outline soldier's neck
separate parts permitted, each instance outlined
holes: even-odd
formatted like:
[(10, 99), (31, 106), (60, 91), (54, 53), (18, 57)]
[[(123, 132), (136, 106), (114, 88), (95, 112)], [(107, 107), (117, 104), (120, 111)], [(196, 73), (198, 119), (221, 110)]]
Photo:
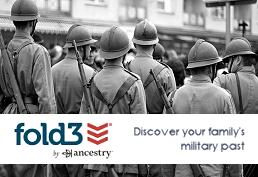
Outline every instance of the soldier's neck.
[(146, 57), (149, 56), (147, 57), (152, 57), (153, 50), (137, 50), (136, 57), (142, 57), (142, 56)]
[(120, 58), (116, 58), (118, 59), (109, 59), (105, 60), (105, 66), (122, 66), (122, 59)]

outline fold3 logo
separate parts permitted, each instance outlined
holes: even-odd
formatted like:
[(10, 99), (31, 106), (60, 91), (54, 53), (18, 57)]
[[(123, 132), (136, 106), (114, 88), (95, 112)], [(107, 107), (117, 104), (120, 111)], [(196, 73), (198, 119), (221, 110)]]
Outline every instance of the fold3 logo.
[[(36, 145), (40, 143), (40, 144), (47, 145), (51, 144), (54, 145), (77, 145), (81, 144), (83, 140), (83, 136), (80, 131), (83, 125), (82, 123), (68, 123), (68, 126), (64, 123), (59, 123), (59, 128), (56, 128), (48, 130), (48, 128), (47, 123), (41, 123), (41, 130), (40, 130), (33, 128), (28, 129), (27, 127), (25, 130), (25, 123), (19, 123), (14, 131), (16, 134), (16, 145), (20, 145), (24, 143), (30, 145)], [(107, 141), (108, 141), (107, 133), (108, 135), (108, 129), (107, 131), (108, 126), (112, 126), (112, 123), (106, 123), (102, 125), (98, 126), (88, 123), (87, 126), (88, 127), (87, 134), (87, 139), (88, 141), (97, 145), (101, 144)], [(69, 129), (71, 129), (73, 137), (77, 137), (77, 141), (67, 141), (66, 138), (67, 133), (65, 132)], [(54, 138), (54, 134), (59, 134), (59, 138)], [(33, 136), (37, 138), (32, 140), (29, 136)]]

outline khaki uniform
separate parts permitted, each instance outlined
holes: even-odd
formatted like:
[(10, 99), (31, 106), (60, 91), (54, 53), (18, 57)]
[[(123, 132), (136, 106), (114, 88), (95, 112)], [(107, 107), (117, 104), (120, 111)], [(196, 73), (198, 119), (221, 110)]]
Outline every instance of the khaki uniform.
[[(61, 61), (52, 67), (53, 80), (54, 84), (55, 94), (57, 106), (57, 113), (60, 114), (78, 114), (80, 110), (81, 102), (83, 94), (83, 89), (82, 82), (79, 70), (78, 65), (77, 59), (75, 55), (76, 54), (72, 55), (67, 54), (70, 56), (67, 56)], [(87, 81), (88, 79), (88, 82), (95, 72), (92, 68), (84, 64), (83, 65)]]
[[(53, 84), (51, 70), (50, 57), (47, 51), (44, 47), (33, 42), (33, 44), (30, 44), (21, 49), (18, 59), (17, 64), (17, 80), (21, 93), (23, 97), (28, 97), (32, 99), (36, 100), (37, 104), (25, 104), (30, 112), (31, 113), (38, 113), (45, 114), (52, 113), (52, 114), (56, 113), (56, 103), (55, 101)], [(0, 58), (0, 82), (2, 91), (6, 97), (12, 97), (13, 93), (11, 88), (11, 84), (6, 73), (2, 58)], [(33, 41), (33, 38), (29, 35), (21, 31), (17, 30), (15, 33), (13, 38), (8, 45), (8, 49), (11, 53), (16, 50), (23, 42), (28, 41)], [(17, 113), (18, 109), (16, 103), (10, 103), (4, 111), (4, 113), (10, 114), (11, 113)]]
[[(122, 85), (129, 77), (133, 77), (137, 79), (122, 98), (115, 104), (112, 110), (112, 114), (147, 114), (146, 107), (145, 95), (142, 83), (138, 76), (134, 74), (130, 73), (124, 69), (121, 63), (117, 62), (116, 64), (110, 65), (106, 63), (103, 69), (97, 74), (92, 81), (96, 86), (106, 100), (110, 102), (114, 99), (117, 92)], [(97, 114), (108, 114), (109, 110), (108, 106), (102, 101), (97, 98), (93, 93), (93, 102)], [(80, 113), (88, 113), (87, 110), (84, 98), (83, 97)]]
[[(118, 177), (147, 177), (147, 165), (143, 164), (115, 164), (114, 167), (115, 172), (117, 173)], [(107, 165), (103, 164), (85, 164), (83, 169), (90, 170), (90, 177), (107, 177), (108, 168)]]
[(47, 165), (31, 164), (0, 164), (0, 176), (3, 177), (46, 177), (47, 175)]
[[(173, 109), (176, 114), (235, 114), (236, 112), (234, 102), (232, 96), (226, 90), (212, 84), (211, 80), (208, 76), (204, 75), (194, 75), (190, 81), (190, 82), (179, 88), (175, 93), (173, 100)], [(172, 97), (168, 98), (171, 100)]]
[[(245, 66), (247, 67), (239, 68), (237, 72), (239, 76), (241, 90), (242, 98), (243, 109), (245, 114), (258, 114), (258, 78), (255, 74), (255, 70), (254, 68), (250, 66)], [(240, 112), (239, 99), (236, 77), (234, 73), (230, 73), (226, 75), (221, 75), (216, 78), (215, 79), (213, 83), (216, 85), (226, 89), (230, 91), (234, 100), (237, 112), (238, 113)]]
[[(154, 69), (157, 65), (161, 65), (160, 63), (154, 60), (150, 54), (142, 54), (138, 52), (135, 59), (130, 62), (128, 66), (128, 69), (134, 73), (135, 73), (140, 76), (143, 83), (145, 83), (146, 80), (150, 72), (150, 69)], [(155, 81), (153, 81), (145, 88), (147, 107), (148, 113), (161, 113), (163, 112), (164, 104), (157, 88)], [(170, 68), (164, 68), (157, 76), (167, 95), (173, 91), (176, 90), (176, 84), (173, 72)]]
[(49, 168), (48, 171), (47, 177), (85, 177), (85, 171), (82, 164), (49, 164), (48, 167)]
[[(201, 167), (205, 175), (211, 177), (222, 177), (223, 175), (223, 165), (221, 164), (202, 164)], [(175, 173), (175, 177), (194, 177), (191, 167), (187, 164), (177, 164), (176, 167)], [(225, 177), (242, 177), (243, 171), (243, 166), (239, 164), (230, 164), (232, 165), (228, 165), (227, 169), (225, 172)]]

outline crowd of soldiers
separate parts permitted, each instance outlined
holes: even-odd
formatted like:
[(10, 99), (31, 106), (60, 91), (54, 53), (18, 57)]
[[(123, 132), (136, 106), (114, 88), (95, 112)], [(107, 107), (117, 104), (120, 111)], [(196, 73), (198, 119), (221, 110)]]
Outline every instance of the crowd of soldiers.
[[(11, 19), (16, 28), (13, 38), (5, 48), (1, 47), (2, 55), (0, 59), (0, 111), (5, 114), (35, 113), (46, 114), (66, 114), (70, 113), (77, 114), (87, 114), (91, 113), (102, 114), (160, 114), (164, 113), (187, 114), (258, 114), (258, 79), (255, 72), (256, 56), (248, 40), (242, 37), (235, 38), (227, 45), (224, 58), (219, 57), (217, 50), (212, 44), (200, 38), (191, 49), (188, 56), (187, 69), (191, 72), (188, 80), (183, 81), (181, 75), (175, 72), (182, 65), (176, 64), (174, 69), (161, 61), (163, 57), (157, 59), (155, 54), (164, 54), (164, 48), (160, 46), (156, 26), (146, 19), (136, 25), (133, 38), (131, 42), (125, 32), (117, 26), (113, 26), (101, 35), (99, 53), (104, 62), (104, 66), (100, 65), (97, 70), (92, 67), (93, 63), (88, 59), (92, 52), (91, 45), (96, 42), (86, 28), (76, 24), (71, 26), (67, 34), (66, 44), (62, 47), (68, 51), (64, 58), (52, 66), (49, 54), (46, 48), (34, 41), (33, 36), (39, 16), (36, 4), (31, 0), (16, 0), (11, 9)], [(47, 167), (49, 176), (89, 176), (94, 177), (107, 176), (111, 165), (46, 165), (15, 165), (12, 169), (17, 176), (45, 176)], [(131, 175), (135, 176), (170, 177), (190, 177), (194, 176), (191, 166), (186, 164), (170, 165), (135, 165), (123, 165), (116, 164), (113, 168), (119, 177)], [(243, 165), (220, 165), (200, 165), (206, 175), (215, 177), (224, 176), (239, 177), (243, 176)], [(227, 63), (227, 73), (216, 75), (216, 65), (222, 62)], [(131, 52), (135, 53), (130, 61), (126, 61), (126, 57)], [(8, 59), (12, 67), (7, 69)], [(131, 51), (133, 42), (135, 51)]]
[[(51, 61), (50, 56), (45, 47), (34, 41), (33, 36), (39, 16), (36, 4), (28, 0), (16, 0), (11, 9), (11, 18), (16, 28), (13, 38), (2, 51), (2, 56), (0, 62), (0, 88), (1, 112), (5, 114), (17, 113), (66, 114), (89, 114), (160, 114), (164, 113), (187, 114), (232, 114), (236, 113), (247, 114), (258, 113), (258, 89), (254, 89), (258, 86), (258, 79), (255, 72), (256, 56), (248, 40), (242, 37), (235, 38), (227, 45), (224, 57), (220, 57), (215, 47), (209, 42), (199, 39), (189, 52), (186, 68), (190, 72), (188, 80), (181, 76), (184, 71), (176, 71), (181, 67), (174, 58), (162, 63), (165, 51), (159, 42), (156, 26), (146, 19), (136, 25), (132, 41), (130, 41), (126, 33), (117, 26), (113, 26), (101, 35), (99, 54), (102, 59), (102, 63), (98, 68), (91, 56), (95, 50), (91, 50), (92, 46), (96, 41), (85, 27), (77, 24), (71, 26), (67, 34), (66, 42), (63, 48), (68, 51), (62, 60), (52, 59), (56, 62)], [(227, 73), (217, 75), (217, 63), (227, 63)], [(128, 56), (133, 51), (134, 53), (129, 61)], [(7, 68), (8, 60), (12, 68)]]

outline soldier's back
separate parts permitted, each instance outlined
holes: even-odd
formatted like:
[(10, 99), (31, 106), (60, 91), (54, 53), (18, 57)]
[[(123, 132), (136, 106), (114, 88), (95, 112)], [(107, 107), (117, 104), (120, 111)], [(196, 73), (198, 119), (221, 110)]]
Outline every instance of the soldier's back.
[[(156, 74), (167, 95), (176, 89), (176, 84), (174, 76), (173, 71), (166, 66), (156, 61), (150, 57), (145, 56), (147, 57), (136, 56), (136, 58), (129, 63), (128, 68), (131, 71), (135, 73), (140, 76), (143, 83), (146, 95), (147, 104), (147, 108), (149, 113), (161, 113), (163, 112), (164, 104), (157, 88), (157, 87), (150, 74), (150, 69), (156, 70)], [(148, 78), (150, 77), (151, 79)]]
[[(138, 99), (141, 100), (138, 108), (138, 113), (142, 113), (147, 108), (144, 108), (142, 103), (145, 103), (145, 97), (144, 92), (140, 78), (136, 75), (126, 70), (121, 66), (105, 66), (94, 78), (92, 81), (103, 97), (110, 104), (116, 97), (118, 92), (124, 83), (126, 82), (130, 83), (125, 87), (124, 86), (125, 91), (126, 91), (124, 95), (121, 95), (121, 99), (113, 106), (112, 110), (112, 114), (122, 114), (126, 113), (128, 114), (133, 112), (137, 112), (135, 109), (134, 102), (137, 102)], [(110, 113), (107, 104), (97, 98), (97, 96), (93, 94), (93, 98), (95, 106), (97, 110), (97, 113), (104, 114)], [(139, 98), (134, 98), (137, 96)]]

